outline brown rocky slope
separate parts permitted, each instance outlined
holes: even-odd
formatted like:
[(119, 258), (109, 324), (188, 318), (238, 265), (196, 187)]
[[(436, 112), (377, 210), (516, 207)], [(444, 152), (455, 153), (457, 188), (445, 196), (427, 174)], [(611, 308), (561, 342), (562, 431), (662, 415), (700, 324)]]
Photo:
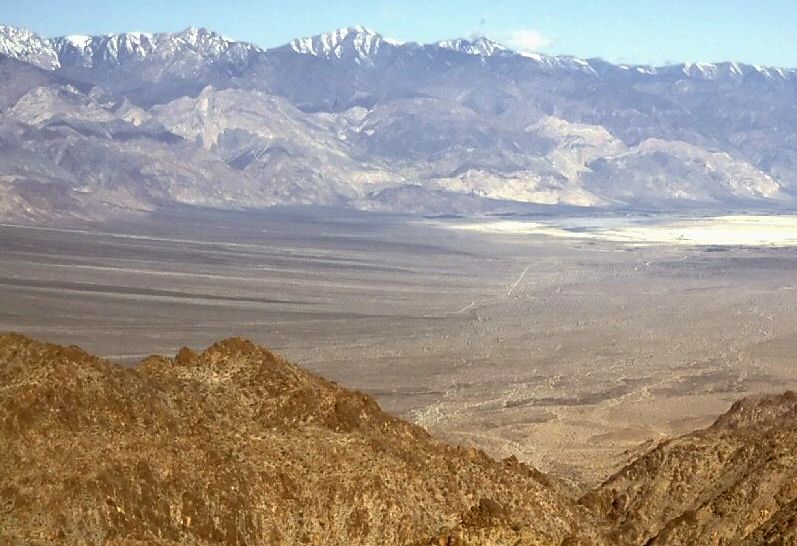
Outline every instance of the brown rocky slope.
[(150, 357), (133, 369), (119, 367), (76, 348), (42, 344), (18, 335), (0, 335), (0, 544), (205, 544), (608, 545), (797, 545), (797, 393), (741, 400), (707, 429), (662, 443), (576, 502), (561, 484), (514, 460), (494, 461), (478, 451), (445, 446), (419, 428), (383, 413), (372, 399), (317, 377), (242, 339), (231, 339), (216, 344), (199, 354), (183, 348), (175, 358)]
[(787, 392), (781, 395), (745, 399), (737, 402), (709, 428), (664, 442), (636, 460), (582, 499), (606, 525), (610, 542), (618, 544), (661, 545), (797, 545), (797, 393)]
[(305, 372), (267, 351), (239, 338), (223, 341), (198, 354), (184, 348), (174, 359), (151, 356), (134, 369), (125, 369), (74, 348), (42, 344), (17, 335), (1, 335), (0, 344), (0, 544), (264, 544), (589, 544), (600, 544), (591, 515), (538, 472), (515, 461), (495, 462), (480, 452), (447, 447), (431, 438), (424, 430), (383, 413), (372, 399)]

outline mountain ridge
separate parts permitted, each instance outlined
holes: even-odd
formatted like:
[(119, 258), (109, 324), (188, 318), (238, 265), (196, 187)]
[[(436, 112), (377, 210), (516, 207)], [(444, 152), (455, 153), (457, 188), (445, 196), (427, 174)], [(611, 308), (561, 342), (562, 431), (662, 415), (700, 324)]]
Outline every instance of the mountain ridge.
[(797, 440), (797, 394), (788, 391), (782, 394), (754, 396), (737, 401), (707, 429), (664, 441), (632, 462), (583, 498), (581, 502), (610, 521), (609, 537), (618, 543), (644, 544), (653, 546), (691, 544), (792, 544), (797, 538), (797, 462), (792, 454)]
[[(185, 45), (196, 46), (204, 39), (214, 48), (218, 49), (220, 44), (244, 48), (259, 53), (290, 49), (299, 54), (340, 58), (341, 54), (340, 46), (348, 40), (358, 42), (361, 48), (355, 52), (360, 59), (377, 54), (381, 46), (417, 48), (437, 47), (455, 52), (484, 57), (509, 55), (548, 65), (565, 64), (560, 61), (572, 60), (582, 66), (588, 66), (598, 74), (593, 65), (604, 66), (608, 65), (623, 71), (631, 70), (647, 75), (679, 73), (700, 79), (715, 79), (720, 76), (743, 77), (753, 72), (772, 79), (797, 80), (797, 67), (781, 67), (728, 60), (707, 62), (690, 61), (661, 65), (613, 63), (599, 58), (581, 58), (566, 54), (554, 55), (520, 52), (486, 36), (444, 39), (428, 43), (404, 42), (385, 38), (381, 33), (360, 25), (340, 28), (320, 34), (293, 39), (286, 44), (263, 48), (252, 43), (226, 38), (221, 34), (205, 28), (191, 27), (175, 32), (127, 32), (96, 35), (70, 35), (48, 38), (26, 29), (0, 24), (0, 52), (26, 62), (42, 54), (41, 68), (50, 69), (60, 68), (60, 58), (70, 46), (74, 49), (95, 48), (123, 50), (119, 45), (127, 46), (129, 52), (139, 51), (152, 52), (148, 46), (157, 46), (157, 42), (171, 39), (182, 40)], [(10, 47), (14, 43), (22, 47)]]
[[(88, 36), (74, 35), (52, 38), (45, 38), (26, 30), (0, 25), (0, 53), (37, 65), (41, 68), (53, 70), (76, 64), (90, 69), (95, 61), (116, 64), (124, 60), (143, 60), (149, 55), (157, 53), (164, 54), (164, 49), (171, 49), (172, 53), (181, 48), (189, 48), (202, 55), (212, 58), (217, 58), (233, 49), (245, 51), (264, 51), (255, 46), (241, 42), (226, 39), (221, 35), (203, 28), (189, 27), (182, 31), (173, 33), (167, 32), (159, 33), (133, 32)], [(42, 57), (41, 61), (36, 60), (38, 56)]]
[[(549, 207), (582, 207), (586, 210), (720, 210), (791, 211), (797, 206), (797, 72), (732, 63), (679, 65), (661, 68), (614, 65), (603, 61), (516, 53), (486, 38), (444, 41), (426, 45), (394, 42), (364, 27), (350, 27), (265, 50), (204, 29), (158, 34), (134, 33), (97, 37), (75, 36), (48, 41), (24, 30), (0, 28), (0, 56), (11, 54), (3, 68), (6, 78), (0, 89), (0, 153), (8, 157), (0, 172), (0, 216), (24, 222), (98, 220), (176, 205), (255, 209), (277, 205), (316, 205), (417, 214), (517, 214)], [(201, 158), (182, 169), (185, 157)], [(20, 165), (19, 157), (29, 157), (31, 165)]]
[[(439, 538), (461, 544), (499, 544), (521, 540), (529, 544), (557, 544), (570, 537), (586, 540), (595, 535), (587, 512), (562, 494), (547, 478), (518, 461), (495, 462), (479, 451), (439, 444), (420, 428), (383, 413), (371, 398), (317, 377), (242, 339), (230, 338), (197, 353), (184, 347), (174, 358), (151, 357), (129, 370), (91, 356), (77, 348), (42, 344), (17, 335), (0, 335), (0, 377), (5, 387), (0, 394), (0, 434), (5, 450), (0, 489), (2, 539), (14, 543), (37, 537), (68, 543), (249, 544), (426, 544)], [(31, 433), (41, 439), (31, 444)]]
[(797, 536), (797, 395), (790, 393), (747, 398), (736, 403), (709, 428), (658, 443), (580, 499), (564, 485), (511, 457), (497, 462), (478, 450), (444, 445), (419, 427), (383, 413), (373, 398), (313, 375), (242, 338), (228, 338), (198, 352), (184, 347), (173, 357), (152, 356), (127, 369), (90, 355), (78, 347), (44, 344), (17, 334), (0, 334), (0, 438), (5, 450), (0, 472), (0, 539), (12, 545), (34, 540), (74, 544), (188, 544), (303, 543), (308, 544), (611, 545), (720, 544), (731, 546), (790, 544)]

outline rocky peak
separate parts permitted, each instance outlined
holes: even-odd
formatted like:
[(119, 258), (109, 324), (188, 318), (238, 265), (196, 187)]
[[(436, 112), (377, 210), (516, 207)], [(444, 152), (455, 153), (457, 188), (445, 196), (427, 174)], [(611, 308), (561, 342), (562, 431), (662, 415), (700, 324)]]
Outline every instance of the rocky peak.
[(89, 37), (85, 36), (71, 36), (53, 40), (54, 47), (58, 52), (63, 65), (75, 65), (89, 67), (99, 64), (118, 65), (128, 62), (136, 62), (151, 58), (170, 60), (185, 56), (204, 61), (214, 61), (229, 55), (243, 55), (260, 50), (254, 46), (226, 39), (221, 35), (203, 28), (190, 27), (179, 33), (166, 33), (156, 34), (136, 32)]
[(341, 28), (334, 31), (311, 37), (297, 39), (290, 42), (289, 47), (296, 53), (331, 59), (348, 59), (363, 62), (371, 59), (375, 56), (386, 46), (398, 46), (398, 43), (386, 39), (376, 32), (362, 26), (355, 26), (346, 28)]
[(104, 544), (111, 535), (115, 543), (151, 542), (175, 544), (428, 544), (430, 537), (445, 537), (447, 544), (559, 544), (597, 537), (590, 514), (527, 469), (491, 460), (479, 451), (448, 447), (435, 441), (419, 428), (383, 413), (372, 399), (319, 378), (240, 338), (225, 340), (200, 353), (183, 348), (176, 358), (152, 357), (132, 370), (95, 358), (74, 347), (63, 348), (9, 335), (0, 337), (0, 440), (4, 453), (0, 469), (0, 522), (4, 539), (11, 544), (33, 542), (35, 537), (49, 537), (63, 544)]
[(51, 42), (61, 61), (62, 66), (74, 66), (91, 67), (97, 64), (118, 64), (125, 61), (138, 60), (144, 59), (156, 51), (157, 45), (154, 34), (135, 32), (134, 33), (114, 34), (99, 36), (70, 36), (53, 39)]
[(150, 58), (168, 61), (185, 57), (204, 62), (211, 62), (221, 59), (236, 62), (245, 60), (249, 55), (263, 51), (252, 44), (234, 41), (208, 29), (191, 27), (177, 33), (162, 33), (132, 32), (94, 36), (76, 35), (48, 39), (26, 30), (8, 26), (0, 26), (0, 53), (47, 70), (72, 67), (91, 68), (98, 66), (118, 66), (123, 64), (140, 62)]
[(467, 39), (457, 39), (440, 41), (435, 44), (438, 47), (470, 55), (486, 57), (514, 54), (514, 52), (505, 46), (497, 42), (485, 37), (479, 37), (471, 40)]
[(202, 352), (196, 352), (186, 347), (182, 348), (174, 358), (152, 357), (145, 360), (139, 368), (145, 374), (161, 378), (169, 377), (200, 384), (208, 391), (230, 400), (242, 400), (241, 405), (258, 414), (258, 421), (276, 427), (292, 428), (314, 424), (335, 431), (391, 431), (401, 436), (421, 438), (427, 436), (423, 430), (395, 419), (384, 413), (372, 398), (361, 393), (346, 390), (336, 384), (313, 375), (295, 366), (262, 347), (242, 338), (230, 338), (214, 344)]
[(61, 67), (59, 59), (49, 40), (27, 30), (9, 26), (0, 25), (0, 53), (19, 60), (47, 70), (53, 70)]
[(797, 393), (789, 390), (782, 394), (744, 398), (734, 403), (728, 412), (719, 417), (711, 427), (716, 430), (749, 428), (754, 427), (766, 427), (784, 424), (794, 425), (797, 421)]

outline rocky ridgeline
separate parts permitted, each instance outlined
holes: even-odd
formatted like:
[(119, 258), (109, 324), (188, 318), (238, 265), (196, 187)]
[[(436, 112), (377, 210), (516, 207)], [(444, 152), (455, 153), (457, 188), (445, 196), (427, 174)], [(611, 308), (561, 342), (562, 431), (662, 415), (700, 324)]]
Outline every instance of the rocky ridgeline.
[(518, 53), (487, 39), (446, 40), (430, 44), (398, 43), (362, 27), (345, 28), (266, 50), (207, 30), (190, 28), (178, 33), (131, 33), (49, 39), (22, 29), (0, 25), (0, 219), (40, 223), (104, 219), (184, 205), (229, 209), (257, 209), (278, 205), (311, 205), (426, 214), (513, 213), (579, 207), (614, 210), (793, 210), (797, 193), (797, 150), (795, 146), (797, 71), (735, 63), (677, 65), (662, 67), (616, 65), (600, 60)]
[(662, 443), (579, 500), (561, 484), (513, 458), (495, 462), (480, 451), (443, 445), (418, 427), (384, 413), (373, 399), (303, 371), (268, 351), (243, 339), (228, 339), (198, 353), (184, 347), (174, 358), (151, 356), (134, 368), (122, 368), (74, 348), (43, 344), (18, 335), (2, 335), (0, 341), (0, 544), (338, 544), (491, 545), (794, 544), (797, 539), (797, 394), (742, 400), (708, 429)]
[(557, 544), (569, 538), (594, 544), (598, 533), (589, 513), (538, 472), (516, 461), (495, 462), (479, 451), (449, 447), (433, 440), (423, 429), (385, 414), (370, 397), (341, 387), (299, 369), (260, 347), (239, 339), (225, 340), (198, 354), (184, 348), (174, 359), (151, 356), (134, 369), (125, 369), (89, 355), (77, 348), (41, 344), (19, 336), (0, 336), (0, 442), (4, 450), (0, 474), (0, 543), (132, 544), (141, 541), (163, 544), (426, 544), (441, 537), (464, 544), (514, 543)]
[(690, 544), (767, 544), (786, 545), (797, 544), (797, 402), (797, 393), (787, 392), (781, 395), (745, 399), (737, 402), (709, 428), (664, 442), (630, 464), (582, 499), (582, 503), (592, 509), (596, 516), (606, 521), (609, 538), (619, 544), (673, 545)]

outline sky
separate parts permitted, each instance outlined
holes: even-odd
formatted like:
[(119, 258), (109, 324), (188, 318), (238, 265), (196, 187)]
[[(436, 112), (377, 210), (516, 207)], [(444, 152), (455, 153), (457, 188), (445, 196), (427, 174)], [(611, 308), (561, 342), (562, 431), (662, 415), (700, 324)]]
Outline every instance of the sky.
[(182, 0), (0, 0), (0, 24), (19, 25), (49, 37), (70, 34), (98, 34), (129, 31), (178, 31), (190, 26), (209, 28), (236, 39), (267, 47), (282, 45), (296, 37), (312, 35), (346, 26), (363, 25), (393, 39), (425, 43), (456, 37), (487, 36), (521, 51), (574, 55), (582, 58), (601, 57), (611, 62), (661, 65), (678, 62), (730, 60), (783, 67), (797, 67), (797, 3), (793, 0), (635, 0), (569, 1), (472, 0), (338, 1), (207, 0), (191, 2)]

